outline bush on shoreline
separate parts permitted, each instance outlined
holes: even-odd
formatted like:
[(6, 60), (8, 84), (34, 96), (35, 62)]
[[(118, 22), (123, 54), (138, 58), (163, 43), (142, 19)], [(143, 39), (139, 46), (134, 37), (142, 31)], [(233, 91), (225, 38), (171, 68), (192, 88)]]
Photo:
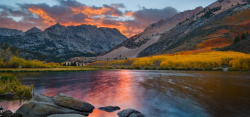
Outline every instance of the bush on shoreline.
[(28, 86), (26, 85), (22, 85), (21, 83), (14, 75), (5, 73), (4, 74), (0, 74), (0, 95), (7, 93), (12, 93), (19, 97), (24, 97), (31, 98), (33, 94), (33, 85)]
[(2, 60), (4, 59), (0, 59), (0, 68), (57, 68), (61, 66), (59, 65), (61, 64), (52, 62), (48, 63), (44, 62), (46, 61), (30, 60), (25, 60), (25, 59), (14, 56), (12, 57), (7, 61)]

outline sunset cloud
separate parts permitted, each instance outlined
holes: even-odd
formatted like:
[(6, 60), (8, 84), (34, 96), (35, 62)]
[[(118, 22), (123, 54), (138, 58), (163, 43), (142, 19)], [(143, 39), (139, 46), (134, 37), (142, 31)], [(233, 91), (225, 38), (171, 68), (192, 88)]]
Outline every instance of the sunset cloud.
[(57, 23), (67, 26), (74, 25), (88, 24), (95, 25), (98, 27), (103, 27), (116, 28), (122, 32), (125, 36), (129, 37), (136, 34), (141, 32), (150, 24), (158, 21), (161, 19), (166, 19), (171, 17), (177, 13), (176, 9), (171, 7), (167, 7), (163, 9), (148, 9), (143, 7), (137, 11), (130, 11), (126, 10), (126, 6), (123, 4), (111, 4), (109, 5), (105, 4), (101, 7), (93, 6), (88, 6), (77, 1), (73, 0), (57, 0), (58, 4), (56, 5), (50, 6), (46, 4), (17, 4), (18, 8), (14, 8), (9, 6), (0, 5), (0, 23), (1, 27), (10, 28), (20, 29), (25, 31), (35, 26), (43, 30), (48, 27)]

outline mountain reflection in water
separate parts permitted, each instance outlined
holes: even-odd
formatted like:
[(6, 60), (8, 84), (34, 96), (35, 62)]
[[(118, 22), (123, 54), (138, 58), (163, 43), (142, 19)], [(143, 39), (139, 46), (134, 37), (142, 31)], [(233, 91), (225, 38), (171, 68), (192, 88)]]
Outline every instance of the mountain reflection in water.
[[(25, 84), (30, 84), (34, 83), (36, 93), (41, 93), (50, 96), (54, 96), (60, 93), (64, 93), (90, 103), (96, 107), (94, 111), (89, 117), (112, 117), (117, 116), (118, 111), (110, 113), (99, 110), (97, 108), (103, 106), (119, 106), (123, 109), (129, 108), (133, 108), (140, 111), (147, 116), (152, 117), (201, 117), (224, 116), (240, 116), (242, 117), (250, 115), (250, 92), (249, 94), (250, 86), (250, 72), (229, 72), (185, 71), (158, 71), (130, 70), (106, 70), (104, 71), (65, 72), (26, 73), (16, 73), (16, 76)], [(0, 102), (1, 105), (13, 111), (20, 107), (23, 102), (18, 101), (6, 101)]]

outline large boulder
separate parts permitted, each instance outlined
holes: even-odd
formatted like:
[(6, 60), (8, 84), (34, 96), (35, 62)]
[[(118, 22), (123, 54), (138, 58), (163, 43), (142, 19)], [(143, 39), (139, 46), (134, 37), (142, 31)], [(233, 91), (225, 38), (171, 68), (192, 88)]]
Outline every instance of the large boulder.
[(47, 117), (88, 117), (83, 115), (78, 114), (54, 114)]
[(128, 117), (145, 117), (145, 115), (140, 113), (133, 113)]
[(120, 117), (142, 117), (146, 116), (144, 115), (140, 112), (134, 109), (126, 109), (124, 110), (123, 110), (117, 113), (119, 114), (116, 114)]
[(108, 112), (113, 112), (121, 109), (119, 108), (121, 107), (115, 106), (108, 106), (104, 107), (100, 107), (97, 109), (102, 110)]
[(79, 114), (88, 116), (89, 113), (85, 112), (83, 112), (60, 106), (56, 105), (52, 98), (42, 95), (36, 95), (33, 99), (26, 103), (21, 106), (16, 112), (18, 114), (20, 114), (24, 116), (25, 117), (36, 117), (47, 116), (55, 114)]
[(95, 107), (92, 105), (88, 103), (77, 99), (73, 97), (68, 96), (64, 94), (60, 93), (60, 95), (58, 96), (53, 97), (53, 99), (55, 103), (56, 104), (60, 106), (66, 107), (69, 108), (80, 111), (92, 113)]

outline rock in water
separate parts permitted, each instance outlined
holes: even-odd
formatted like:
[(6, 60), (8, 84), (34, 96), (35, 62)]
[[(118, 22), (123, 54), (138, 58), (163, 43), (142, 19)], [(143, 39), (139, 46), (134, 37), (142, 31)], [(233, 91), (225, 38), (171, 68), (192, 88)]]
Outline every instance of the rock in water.
[(3, 112), (1, 117), (12, 117), (13, 114), (12, 111), (8, 110), (4, 112)]
[(22, 116), (25, 117), (42, 117), (51, 115), (56, 114), (79, 114), (88, 116), (86, 115), (90, 114), (86, 112), (82, 112), (75, 110), (71, 109), (56, 105), (52, 98), (42, 95), (36, 95), (33, 99), (26, 103), (21, 106), (16, 112), (18, 114), (24, 115)]
[(83, 115), (77, 114), (56, 114), (48, 116), (49, 117), (88, 117)]
[(146, 116), (140, 113), (133, 113), (128, 117), (144, 117)]
[(20, 114), (15, 113), (10, 116), (8, 117), (24, 117)]
[(93, 111), (95, 107), (92, 105), (86, 102), (84, 102), (73, 97), (68, 96), (64, 94), (60, 93), (60, 95), (58, 96), (53, 97), (53, 99), (55, 103), (56, 104), (60, 106), (61, 106), (73, 109), (84, 112), (89, 112), (89, 113), (93, 112)]
[(141, 114), (142, 113), (134, 109), (124, 109), (126, 110), (121, 110), (123, 111), (118, 112), (118, 116), (121, 117), (145, 117), (145, 115)]
[(108, 106), (104, 107), (100, 107), (97, 109), (102, 110), (108, 112), (113, 112), (121, 109), (119, 108), (121, 107), (115, 106)]

